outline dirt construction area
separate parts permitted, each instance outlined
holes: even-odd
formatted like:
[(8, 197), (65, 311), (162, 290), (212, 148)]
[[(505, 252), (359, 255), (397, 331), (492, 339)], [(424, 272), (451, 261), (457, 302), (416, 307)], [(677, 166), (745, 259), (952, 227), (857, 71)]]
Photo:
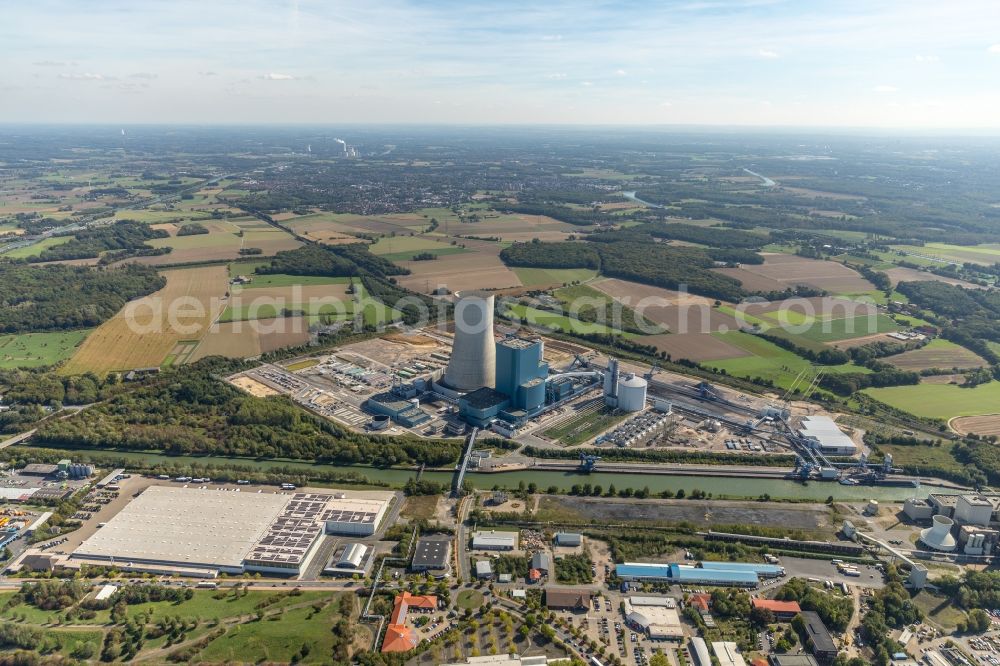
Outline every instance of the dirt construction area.
[(224, 306), (223, 298), (228, 288), (228, 272), (226, 266), (214, 266), (165, 271), (167, 286), (150, 296), (127, 303), (119, 313), (96, 329), (84, 342), (62, 369), (66, 374), (78, 374), (89, 371), (103, 374), (112, 371), (159, 366), (180, 340), (198, 340), (205, 334)]

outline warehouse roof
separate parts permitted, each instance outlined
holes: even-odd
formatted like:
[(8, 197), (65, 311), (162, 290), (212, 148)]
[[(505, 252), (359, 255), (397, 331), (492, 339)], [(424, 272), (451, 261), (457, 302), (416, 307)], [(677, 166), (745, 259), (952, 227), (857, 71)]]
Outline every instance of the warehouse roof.
[(450, 552), (450, 538), (446, 537), (429, 537), (419, 539), (415, 548), (411, 566), (415, 568), (438, 569), (447, 569)]
[(463, 396), (460, 400), (466, 402), (472, 409), (486, 409), (494, 406), (501, 405), (509, 402), (509, 397), (489, 387), (482, 387)]
[(696, 567), (689, 565), (667, 564), (625, 563), (616, 565), (616, 574), (622, 578), (641, 578), (670, 579), (680, 584), (690, 583), (719, 584), (742, 584), (754, 586), (760, 581), (755, 569), (739, 568)]
[(518, 532), (491, 531), (487, 532), (482, 531), (473, 533), (473, 548), (492, 547), (503, 547), (516, 548), (518, 540)]
[(784, 571), (783, 567), (778, 565), (768, 564), (737, 562), (704, 561), (700, 563), (702, 569), (733, 571), (752, 571), (761, 574), (765, 574), (778, 575)]
[(289, 502), (288, 495), (265, 493), (252, 493), (164, 486), (150, 486), (99, 530), (81, 544), (73, 556), (125, 561), (170, 562), (201, 566), (240, 566), (247, 553), (264, 534)]
[(811, 416), (803, 418), (799, 432), (800, 436), (816, 440), (822, 448), (856, 448), (854, 441), (842, 431), (830, 417), (824, 416)]

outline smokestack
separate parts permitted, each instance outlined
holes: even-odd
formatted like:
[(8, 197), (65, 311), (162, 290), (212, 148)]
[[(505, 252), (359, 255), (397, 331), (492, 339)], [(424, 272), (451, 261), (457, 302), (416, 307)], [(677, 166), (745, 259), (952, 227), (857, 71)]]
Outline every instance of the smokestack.
[(444, 383), (454, 389), (464, 391), (474, 390), (486, 386), (491, 388), (495, 387), (496, 354), (493, 330), (494, 295), (487, 292), (472, 291), (459, 293), (455, 309), (455, 334), (452, 352), (444, 377)]

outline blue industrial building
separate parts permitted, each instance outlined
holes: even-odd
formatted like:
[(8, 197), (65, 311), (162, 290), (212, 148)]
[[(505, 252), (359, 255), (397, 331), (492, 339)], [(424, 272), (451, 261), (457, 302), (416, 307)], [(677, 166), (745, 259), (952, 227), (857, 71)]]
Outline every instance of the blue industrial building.
[(755, 573), (762, 578), (773, 578), (781, 576), (785, 573), (784, 568), (778, 565), (768, 564), (750, 563), (711, 561), (705, 561), (701, 563), (702, 569), (734, 571), (750, 571)]
[(711, 564), (720, 566), (705, 567), (677, 564), (624, 563), (616, 565), (616, 575), (621, 579), (627, 581), (637, 581), (662, 582), (681, 585), (705, 585), (756, 588), (759, 583), (759, 576), (755, 570), (739, 567), (726, 569), (720, 567), (729, 563), (720, 562)]
[(463, 396), (459, 400), (459, 413), (464, 420), (474, 426), (481, 428), (488, 427), (491, 421), (497, 418), (510, 404), (508, 396), (496, 390), (486, 387), (482, 387)]
[(545, 404), (545, 380), (548, 375), (548, 364), (543, 361), (543, 343), (539, 340), (530, 340), (513, 337), (496, 343), (496, 376), (495, 389), (509, 397), (511, 409), (532, 412)]
[(415, 427), (431, 420), (431, 417), (417, 406), (418, 402), (416, 399), (410, 400), (402, 399), (394, 392), (384, 392), (371, 396), (365, 403), (365, 407), (374, 413), (388, 416), (405, 427)]

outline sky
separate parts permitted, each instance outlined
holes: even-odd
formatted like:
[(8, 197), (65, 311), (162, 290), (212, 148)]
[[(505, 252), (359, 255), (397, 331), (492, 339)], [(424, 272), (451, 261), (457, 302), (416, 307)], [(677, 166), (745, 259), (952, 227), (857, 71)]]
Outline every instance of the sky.
[(993, 129), (1000, 127), (1000, 0), (662, 0), (658, 2), (477, 0), (282, 0), (0, 0), (0, 122), (115, 123), (370, 123), (696, 125)]

